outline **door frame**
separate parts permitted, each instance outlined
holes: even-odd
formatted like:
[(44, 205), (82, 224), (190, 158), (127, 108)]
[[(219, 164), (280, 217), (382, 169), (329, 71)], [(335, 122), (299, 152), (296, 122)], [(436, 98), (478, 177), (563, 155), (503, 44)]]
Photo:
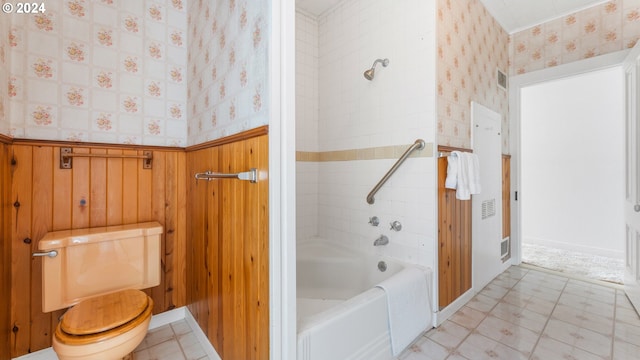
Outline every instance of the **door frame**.
[(520, 202), (516, 200), (516, 195), (521, 198), (520, 190), (521, 186), (521, 130), (520, 126), (521, 116), (521, 92), (522, 88), (536, 84), (606, 69), (622, 65), (630, 50), (626, 49), (620, 51), (557, 66), (514, 76), (509, 79), (509, 112), (511, 163), (511, 235), (512, 257), (514, 266), (522, 262), (522, 235)]
[(295, 0), (272, 0), (270, 10), (269, 61), (269, 174), (260, 174), (269, 180), (269, 329), (269, 346), (271, 359), (295, 359), (297, 341), (296, 318), (296, 245), (295, 164)]

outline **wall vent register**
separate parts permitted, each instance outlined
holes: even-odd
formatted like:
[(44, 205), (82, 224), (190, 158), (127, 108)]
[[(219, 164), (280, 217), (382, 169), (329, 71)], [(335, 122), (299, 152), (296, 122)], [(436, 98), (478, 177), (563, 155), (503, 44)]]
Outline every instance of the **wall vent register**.
[(505, 261), (510, 257), (510, 237), (508, 236), (501, 241), (501, 258), (504, 262)]
[(488, 218), (496, 215), (496, 212), (495, 199), (490, 199), (482, 202), (482, 220), (484, 220)]
[(503, 90), (507, 90), (507, 78), (508, 80), (506, 73), (505, 73), (499, 69), (497, 69), (497, 87)]

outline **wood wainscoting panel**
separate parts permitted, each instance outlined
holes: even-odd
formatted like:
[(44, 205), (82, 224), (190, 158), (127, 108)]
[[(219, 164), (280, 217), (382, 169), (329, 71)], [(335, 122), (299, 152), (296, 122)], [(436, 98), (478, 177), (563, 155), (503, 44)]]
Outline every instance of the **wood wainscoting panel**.
[(11, 321), (11, 233), (11, 146), (0, 140), (0, 325), (0, 360), (6, 360), (10, 359), (10, 351), (11, 328), (9, 325)]
[(219, 325), (221, 316), (220, 295), (220, 277), (218, 273), (222, 258), (219, 251), (218, 226), (219, 218), (218, 211), (219, 181), (213, 181), (195, 180), (194, 174), (214, 169), (218, 160), (218, 148), (214, 147), (187, 153), (187, 194), (188, 210), (187, 245), (187, 301), (188, 307), (201, 329), (207, 334), (211, 344), (220, 352), (222, 341), (222, 333)]
[[(163, 225), (162, 250), (162, 273), (160, 285), (146, 291), (154, 300), (154, 313), (160, 313), (186, 304), (185, 240), (186, 230), (186, 207), (184, 170), (187, 162), (184, 151), (153, 149), (153, 170), (142, 169), (142, 159), (74, 157), (72, 169), (59, 169), (60, 144), (40, 142), (36, 144), (16, 143), (10, 145), (15, 163), (10, 165), (12, 176), (10, 204), (14, 204), (10, 209), (12, 255), (11, 268), (11, 356), (16, 357), (51, 346), (51, 334), (63, 310), (43, 314), (41, 309), (42, 295), (41, 260), (30, 255), (37, 250), (39, 240), (49, 231), (134, 223), (156, 220)], [(142, 155), (142, 149), (134, 148), (84, 145), (72, 146), (75, 153)]]
[[(472, 274), (471, 201), (460, 201), (455, 198), (455, 190), (445, 188), (446, 172), (448, 163), (446, 157), (438, 158), (438, 239), (439, 243), (438, 258), (439, 308), (444, 308), (472, 287)], [(511, 229), (510, 204), (510, 155), (502, 155), (502, 174), (502, 202), (503, 206), (502, 229), (502, 238), (510, 236)], [(458, 149), (440, 148), (439, 151), (448, 151), (457, 150), (468, 151), (470, 150)]]
[[(463, 201), (456, 199), (455, 190), (445, 188), (445, 183), (447, 171), (447, 157), (440, 157), (438, 162), (438, 274), (439, 308), (444, 308), (471, 288), (472, 272), (471, 211), (471, 201)], [(438, 151), (451, 151), (448, 149), (441, 149)]]
[[(187, 254), (187, 302), (190, 311), (217, 351), (225, 359), (265, 359), (269, 358), (268, 204), (268, 135), (260, 135), (209, 148), (187, 151), (187, 193), (188, 209)], [(235, 179), (195, 180), (194, 173), (209, 171), (229, 173), (243, 172), (256, 167), (260, 175), (257, 184)]]

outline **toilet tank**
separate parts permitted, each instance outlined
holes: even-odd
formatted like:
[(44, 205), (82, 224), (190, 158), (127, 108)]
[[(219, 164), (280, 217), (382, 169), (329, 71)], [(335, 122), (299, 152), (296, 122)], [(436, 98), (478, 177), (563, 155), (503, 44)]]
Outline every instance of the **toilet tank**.
[(41, 252), (57, 251), (57, 255), (52, 257), (43, 256), (42, 269), (43, 312), (47, 312), (69, 307), (85, 299), (125, 289), (144, 289), (159, 285), (161, 273), (160, 257), (162, 226), (156, 222), (148, 222), (127, 225), (49, 232), (40, 240), (38, 247)]

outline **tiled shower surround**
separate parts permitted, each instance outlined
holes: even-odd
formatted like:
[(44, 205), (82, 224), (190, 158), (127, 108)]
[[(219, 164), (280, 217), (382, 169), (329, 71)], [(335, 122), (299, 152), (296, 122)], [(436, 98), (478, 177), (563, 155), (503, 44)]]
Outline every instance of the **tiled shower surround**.
[[(388, 146), (400, 146), (405, 149), (417, 139), (422, 138), (432, 147), (435, 140), (435, 57), (435, 8), (432, 3), (416, 0), (397, 2), (388, 0), (380, 1), (353, 0), (342, 2), (318, 17), (298, 11), (296, 15), (297, 74), (296, 147), (298, 151), (323, 153), (367, 149), (379, 151)], [(375, 204), (369, 206), (365, 199), (367, 194), (394, 163), (398, 157), (375, 158), (368, 156), (341, 161), (297, 161), (298, 237), (300, 241), (318, 236), (324, 240), (341, 244), (365, 252), (383, 252), (401, 259), (434, 267), (435, 233), (435, 162), (433, 157), (410, 157), (375, 197)], [(362, 75), (377, 58), (389, 58), (389, 67), (377, 66), (374, 79), (370, 82)], [(391, 243), (383, 248), (373, 248), (373, 241), (382, 234), (388, 235)], [(389, 222), (399, 220), (404, 228), (399, 232), (389, 230)], [(378, 228), (368, 224), (369, 217), (376, 215), (382, 220)]]

